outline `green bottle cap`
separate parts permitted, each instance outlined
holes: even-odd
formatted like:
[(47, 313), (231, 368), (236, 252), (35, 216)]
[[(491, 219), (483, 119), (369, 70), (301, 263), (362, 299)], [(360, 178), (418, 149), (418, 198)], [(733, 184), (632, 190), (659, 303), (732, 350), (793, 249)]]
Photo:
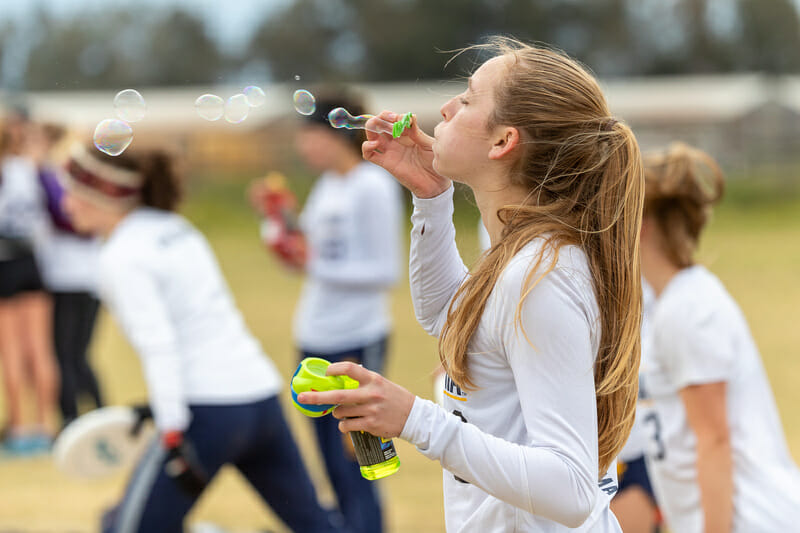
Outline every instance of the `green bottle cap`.
[(293, 405), (301, 412), (307, 416), (314, 417), (321, 417), (331, 412), (335, 406), (331, 404), (319, 405), (303, 404), (297, 401), (297, 396), (302, 393), (311, 391), (320, 392), (333, 390), (352, 389), (358, 388), (359, 382), (347, 376), (329, 376), (325, 374), (330, 362), (322, 358), (310, 357), (302, 360), (291, 380), (290, 385)]

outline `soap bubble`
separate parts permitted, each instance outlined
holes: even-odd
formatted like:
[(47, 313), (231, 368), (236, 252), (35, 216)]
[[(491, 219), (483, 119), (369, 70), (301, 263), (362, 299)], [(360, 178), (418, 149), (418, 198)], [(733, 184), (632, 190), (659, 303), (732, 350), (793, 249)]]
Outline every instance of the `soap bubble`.
[(133, 131), (131, 127), (127, 122), (117, 119), (107, 119), (100, 122), (97, 126), (94, 133), (93, 140), (95, 147), (99, 150), (111, 156), (119, 156), (130, 145), (133, 139)]
[(366, 123), (373, 115), (365, 115), (353, 116), (345, 109), (340, 107), (330, 111), (327, 118), (331, 126), (335, 128), (356, 129), (365, 129)]
[(259, 107), (265, 104), (266, 100), (266, 96), (264, 92), (260, 87), (256, 86), (247, 86), (243, 91), (244, 96), (246, 97), (247, 103), (250, 107)]
[(304, 115), (312, 115), (316, 109), (316, 104), (314, 96), (309, 91), (301, 89), (294, 92), (293, 98), (294, 106), (297, 112)]
[(237, 94), (231, 97), (225, 102), (224, 113), (225, 119), (229, 122), (234, 124), (243, 122), (248, 116), (250, 107), (247, 98), (244, 94)]
[(216, 95), (210, 94), (204, 94), (196, 99), (195, 104), (195, 108), (199, 116), (204, 119), (210, 121), (214, 121), (218, 120), (223, 116), (225, 104), (222, 98)]
[[(363, 129), (379, 133), (385, 133), (393, 135), (393, 124), (387, 121), (373, 115), (367, 114), (355, 116), (351, 115), (345, 108), (339, 107), (330, 111), (327, 117), (329, 123), (333, 128), (342, 129)], [(369, 126), (367, 124), (370, 119), (373, 119)]]
[(146, 104), (142, 96), (138, 91), (131, 89), (127, 89), (119, 92), (115, 97), (113, 103), (116, 114), (119, 118), (127, 122), (136, 122), (142, 120), (146, 113)]

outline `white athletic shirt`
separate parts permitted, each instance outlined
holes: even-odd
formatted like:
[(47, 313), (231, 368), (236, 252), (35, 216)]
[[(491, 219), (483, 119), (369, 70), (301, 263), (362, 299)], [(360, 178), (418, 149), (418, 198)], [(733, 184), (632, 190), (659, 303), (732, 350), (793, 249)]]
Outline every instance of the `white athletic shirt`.
[(33, 162), (26, 158), (15, 156), (9, 156), (2, 159), (0, 166), (0, 236), (23, 239), (37, 245), (46, 234), (46, 208), (44, 192), (39, 183), (37, 170)]
[(43, 280), (48, 289), (55, 292), (86, 292), (94, 294), (97, 290), (97, 280), (99, 272), (99, 255), (101, 244), (99, 239), (87, 238), (54, 228), (40, 248), (39, 253)]
[(185, 429), (190, 421), (189, 404), (206, 405), (224, 405), (252, 402), (272, 396), (280, 390), (281, 380), (277, 371), (248, 330), (233, 300), (210, 247), (204, 237), (178, 214), (140, 207), (121, 221), (104, 244), (100, 255), (101, 298), (106, 303), (140, 356), (157, 427), (163, 431)]
[[(533, 347), (515, 325), (514, 316), (532, 260), (543, 244), (537, 239), (515, 256), (499, 278), (470, 345), (469, 369), (479, 390), (464, 392), (446, 377), (443, 407), (417, 397), (400, 437), (414, 444), (422, 454), (443, 464), (446, 531), (451, 532), (617, 532), (621, 530), (609, 508), (610, 495), (616, 491), (616, 463), (598, 483), (598, 435), (593, 367), (599, 344), (599, 316), (586, 257), (580, 249), (570, 246), (561, 248), (556, 268), (540, 281), (524, 301), (522, 319)], [(456, 248), (451, 189), (434, 199), (414, 199), (410, 268), (411, 292), (418, 321), (431, 336), (441, 332), (449, 303), (468, 274)]]
[[(96, 294), (99, 271), (99, 255), (102, 239), (83, 236), (61, 229), (54, 224), (47, 223), (47, 234), (38, 247), (37, 252), (42, 276), (45, 286), (53, 292), (84, 292)], [(65, 171), (56, 167), (50, 167), (50, 171), (56, 173), (56, 179), (60, 182), (66, 182)]]
[(788, 451), (773, 396), (757, 350), (742, 312), (717, 278), (701, 265), (681, 270), (669, 283), (655, 302), (652, 329), (652, 354), (643, 370), (644, 389), (653, 402), (653, 416), (648, 425), (653, 443), (648, 461), (648, 468), (657, 498), (671, 531), (682, 533), (703, 532), (703, 517), (696, 465), (696, 439), (689, 425), (678, 391), (689, 385), (727, 382), (727, 411), (733, 462), (734, 503), (733, 531), (737, 533), (764, 533), (798, 531), (800, 527), (800, 474)]
[(307, 277), (295, 315), (294, 328), (296, 343), (305, 351), (319, 352), (348, 350), (370, 344), (387, 335), (391, 328), (388, 306), (388, 290), (398, 279), (400, 270), (402, 197), (400, 189), (394, 178), (381, 168), (371, 163), (361, 162), (344, 176), (328, 171), (319, 178), (308, 198), (300, 218), (300, 224), (309, 245), (310, 253), (307, 265)]

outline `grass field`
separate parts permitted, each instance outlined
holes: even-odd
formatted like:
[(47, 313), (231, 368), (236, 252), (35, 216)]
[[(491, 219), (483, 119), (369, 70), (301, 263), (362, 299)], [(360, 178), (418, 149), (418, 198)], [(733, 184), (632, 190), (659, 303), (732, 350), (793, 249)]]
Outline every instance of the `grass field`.
[[(719, 275), (745, 311), (759, 346), (774, 390), (792, 453), (800, 461), (800, 411), (792, 407), (800, 404), (800, 332), (796, 318), (800, 297), (800, 215), (800, 199), (795, 193), (777, 194), (744, 185), (733, 188), (729, 199), (718, 211), (702, 247), (701, 260)], [(302, 279), (281, 270), (259, 245), (255, 220), (243, 200), (243, 184), (196, 184), (183, 212), (207, 235), (214, 248), (246, 320), (284, 376), (290, 376), (296, 361), (290, 335), (291, 317)], [(100, 511), (118, 499), (125, 483), (125, 476), (89, 483), (67, 479), (46, 458), (0, 462), (0, 531), (96, 531)], [(444, 531), (441, 497), (441, 469), (403, 442), (396, 442), (402, 463), (401, 472), (381, 482), (390, 532), (432, 533)], [(420, 396), (431, 397), (431, 371), (437, 363), (434, 340), (426, 336), (414, 319), (406, 277), (394, 291), (393, 306), (396, 327), (392, 338), (388, 376)], [(235, 472), (223, 471), (190, 515), (189, 522), (211, 521), (236, 532), (262, 529), (285, 530)], [(124, 404), (145, 399), (145, 390), (137, 359), (109, 316), (102, 315), (90, 350), (110, 404)], [(306, 420), (289, 406), (285, 390), (284, 407), (324, 501), (331, 498)], [(462, 253), (468, 260), (478, 255), (475, 231), (478, 216), (467, 200), (461, 198), (457, 222)]]

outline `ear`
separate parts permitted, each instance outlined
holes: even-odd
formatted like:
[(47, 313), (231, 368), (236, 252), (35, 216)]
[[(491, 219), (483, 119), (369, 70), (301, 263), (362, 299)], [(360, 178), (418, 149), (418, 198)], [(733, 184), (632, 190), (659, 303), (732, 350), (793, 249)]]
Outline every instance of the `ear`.
[(489, 159), (498, 160), (504, 158), (520, 144), (520, 135), (518, 129), (514, 127), (504, 126), (500, 126), (496, 128), (492, 146), (488, 155)]

